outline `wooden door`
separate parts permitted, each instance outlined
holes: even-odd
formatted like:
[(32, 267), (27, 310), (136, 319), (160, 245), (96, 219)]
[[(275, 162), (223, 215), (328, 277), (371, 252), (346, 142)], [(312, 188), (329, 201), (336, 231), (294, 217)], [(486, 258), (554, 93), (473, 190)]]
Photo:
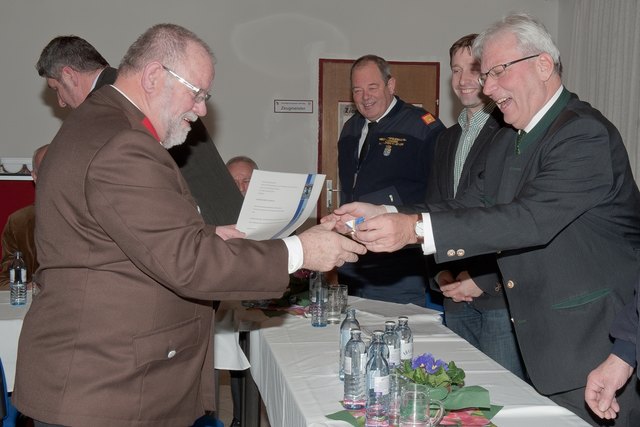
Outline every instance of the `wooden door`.
[[(325, 188), (318, 203), (318, 219), (326, 215), (336, 208), (339, 201), (338, 162), (337, 143), (342, 126), (348, 117), (355, 112), (355, 106), (352, 102), (350, 82), (350, 69), (354, 60), (319, 59), (319, 99), (318, 103), (319, 121), (318, 172), (326, 175)], [(389, 61), (392, 76), (396, 78), (396, 95), (406, 102), (421, 106), (437, 117), (439, 110), (439, 70), (440, 64), (436, 62), (407, 62)]]

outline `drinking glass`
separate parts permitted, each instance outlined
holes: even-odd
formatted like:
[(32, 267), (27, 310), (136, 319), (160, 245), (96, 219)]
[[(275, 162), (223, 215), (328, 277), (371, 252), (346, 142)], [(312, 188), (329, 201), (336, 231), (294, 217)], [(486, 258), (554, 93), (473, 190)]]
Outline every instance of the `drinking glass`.
[[(430, 398), (430, 392), (427, 386), (420, 384), (405, 382), (402, 388), (402, 393), (400, 409), (400, 427), (430, 427), (437, 426), (444, 415), (444, 407), (441, 401)], [(437, 406), (434, 416), (431, 416), (432, 408)]]
[(327, 313), (327, 322), (331, 324), (337, 324), (341, 322), (344, 313), (346, 313), (346, 285), (338, 285), (334, 284), (329, 286), (328, 290)]

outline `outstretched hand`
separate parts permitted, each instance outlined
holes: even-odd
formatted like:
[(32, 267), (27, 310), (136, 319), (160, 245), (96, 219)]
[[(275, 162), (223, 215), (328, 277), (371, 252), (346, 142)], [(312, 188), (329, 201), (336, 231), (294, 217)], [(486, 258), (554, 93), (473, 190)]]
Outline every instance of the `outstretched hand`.
[(322, 223), (310, 228), (298, 236), (302, 244), (304, 256), (302, 267), (310, 270), (323, 271), (328, 271), (332, 269), (336, 266), (341, 266), (346, 262), (357, 262), (358, 256), (366, 253), (366, 248), (362, 245), (333, 231), (336, 224), (335, 221), (326, 220)]
[(376, 205), (360, 202), (353, 202), (341, 206), (325, 217), (321, 218), (320, 222), (323, 223), (331, 221), (335, 221), (336, 225), (335, 226), (336, 231), (343, 234), (349, 233), (353, 231), (346, 223), (361, 217), (365, 218), (365, 221), (378, 215), (386, 213), (385, 207), (381, 205)]
[(417, 243), (417, 237), (415, 233), (415, 224), (417, 220), (416, 215), (409, 215), (397, 213), (387, 213), (373, 217), (365, 221), (359, 225), (357, 230), (354, 235), (354, 238), (365, 245), (367, 249), (373, 252), (393, 252), (402, 248), (408, 244)]

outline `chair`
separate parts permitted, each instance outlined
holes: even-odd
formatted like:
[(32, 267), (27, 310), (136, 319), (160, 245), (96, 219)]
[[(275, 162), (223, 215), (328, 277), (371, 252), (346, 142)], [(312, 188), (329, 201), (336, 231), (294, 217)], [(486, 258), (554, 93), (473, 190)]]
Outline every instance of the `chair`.
[(0, 360), (0, 376), (2, 393), (0, 393), (0, 427), (15, 427), (18, 416), (18, 412), (12, 404), (6, 388), (6, 381), (1, 359)]

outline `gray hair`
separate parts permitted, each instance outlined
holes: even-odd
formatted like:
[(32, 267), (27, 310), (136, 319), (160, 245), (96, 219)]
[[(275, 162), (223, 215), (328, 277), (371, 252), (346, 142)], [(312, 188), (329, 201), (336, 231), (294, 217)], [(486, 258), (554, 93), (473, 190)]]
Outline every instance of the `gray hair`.
[(99, 52), (87, 41), (77, 36), (71, 35), (66, 36), (59, 36), (51, 40), (43, 50), (35, 66), (39, 76), (59, 80), (62, 68), (67, 66), (79, 72), (90, 72), (108, 67), (110, 65)]
[(356, 60), (351, 67), (350, 76), (351, 82), (354, 70), (364, 66), (370, 63), (374, 63), (378, 68), (381, 74), (383, 80), (386, 85), (391, 77), (390, 65), (386, 60), (376, 55), (369, 54), (361, 57)]
[(246, 156), (237, 156), (230, 159), (225, 163), (227, 167), (233, 164), (242, 162), (245, 163), (249, 164), (252, 168), (253, 170), (258, 169), (257, 163), (253, 160), (250, 158)]
[(212, 62), (216, 62), (214, 56), (209, 46), (201, 39), (196, 34), (185, 28), (174, 24), (157, 24), (146, 31), (131, 45), (122, 60), (119, 67), (119, 73), (124, 74), (140, 71), (147, 64), (151, 62), (157, 61), (167, 66), (174, 66), (186, 59), (186, 51), (188, 46), (192, 43), (202, 47), (208, 54)]
[(472, 49), (473, 54), (476, 58), (481, 59), (485, 44), (496, 37), (505, 33), (510, 33), (516, 36), (517, 42), (517, 46), (523, 55), (532, 55), (540, 53), (547, 53), (552, 57), (556, 71), (561, 77), (562, 71), (562, 66), (559, 50), (553, 41), (551, 36), (544, 25), (537, 19), (527, 14), (522, 13), (509, 15), (500, 20), (478, 35), (473, 44)]

